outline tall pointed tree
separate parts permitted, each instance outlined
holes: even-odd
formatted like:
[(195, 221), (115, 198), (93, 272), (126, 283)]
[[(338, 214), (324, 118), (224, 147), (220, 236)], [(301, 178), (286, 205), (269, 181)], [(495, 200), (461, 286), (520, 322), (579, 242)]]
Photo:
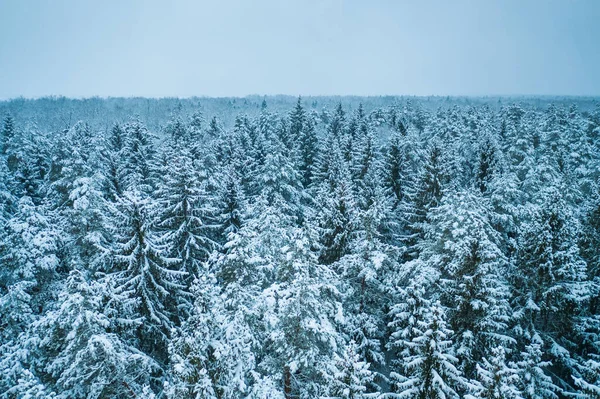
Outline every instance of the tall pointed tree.
[(176, 320), (176, 293), (186, 289), (183, 280), (187, 273), (174, 268), (180, 259), (168, 257), (168, 249), (165, 236), (157, 234), (153, 224), (152, 208), (148, 198), (137, 192), (126, 192), (113, 208), (108, 223), (114, 239), (111, 247), (107, 248), (108, 254), (107, 260), (112, 264), (107, 265), (111, 277), (116, 287), (116, 292), (124, 298), (126, 304), (121, 304), (131, 312), (131, 317), (142, 317), (144, 321), (143, 326), (138, 331), (140, 348), (161, 363), (166, 362), (168, 338)]
[(8, 113), (4, 118), (1, 132), (0, 137), (1, 135), (0, 148), (0, 154), (6, 154), (9, 152), (9, 148), (12, 144), (13, 138), (15, 135), (15, 129), (16, 129), (13, 117)]
[(126, 138), (126, 152), (127, 160), (125, 168), (125, 172), (127, 187), (144, 192), (149, 192), (153, 190), (155, 185), (155, 174), (156, 170), (155, 159), (156, 152), (153, 144), (154, 137), (139, 120), (132, 120), (124, 126)]
[(405, 359), (400, 373), (394, 373), (392, 377), (398, 393), (388, 395), (395, 398), (425, 398), (429, 399), (440, 398), (460, 398), (460, 392), (470, 388), (471, 384), (463, 377), (457, 367), (457, 361), (452, 352), (452, 331), (447, 327), (443, 310), (439, 304), (433, 304), (426, 320), (419, 323), (419, 334), (411, 340), (411, 345), (415, 346), (415, 354)]
[(572, 334), (580, 316), (578, 310), (587, 299), (590, 293), (586, 273), (586, 264), (581, 257), (578, 244), (579, 232), (577, 221), (557, 188), (552, 188), (546, 194), (546, 200), (540, 207), (534, 207), (531, 220), (524, 228), (518, 256), (519, 269), (513, 273), (514, 302), (523, 335), (528, 338), (538, 333), (546, 346), (544, 350), (551, 358), (555, 367), (560, 367), (571, 372), (555, 374), (563, 377), (562, 383), (568, 387), (573, 365), (569, 355), (569, 348), (573, 347), (577, 338)]

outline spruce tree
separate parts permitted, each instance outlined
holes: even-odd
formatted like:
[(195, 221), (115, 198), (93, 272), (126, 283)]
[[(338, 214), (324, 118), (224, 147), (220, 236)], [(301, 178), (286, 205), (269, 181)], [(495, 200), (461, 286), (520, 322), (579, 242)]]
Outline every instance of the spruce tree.
[(110, 320), (102, 313), (103, 286), (88, 282), (83, 272), (75, 270), (68, 277), (64, 291), (60, 293), (58, 300), (59, 307), (45, 314), (43, 318), (33, 324), (36, 339), (31, 341), (36, 343), (31, 355), (35, 357), (31, 362), (58, 393), (55, 398), (100, 398), (110, 396), (129, 396), (132, 392), (141, 394), (144, 385), (149, 382), (153, 373), (160, 367), (154, 360), (128, 345), (113, 333), (109, 333)]
[(155, 176), (156, 168), (155, 161), (154, 137), (139, 120), (132, 120), (124, 126), (125, 135), (126, 139), (125, 144), (125, 149), (126, 161), (124, 170), (125, 180), (128, 189), (133, 189), (148, 193), (154, 189), (155, 185)]
[(321, 184), (317, 199), (317, 203), (321, 206), (318, 215), (318, 223), (320, 254), (319, 261), (325, 264), (334, 263), (350, 252), (349, 248), (356, 225), (356, 215), (355, 204), (350, 174), (338, 148), (334, 151), (326, 178)]
[(235, 235), (241, 228), (244, 222), (245, 214), (247, 207), (247, 202), (241, 184), (237, 170), (232, 166), (226, 166), (218, 174), (219, 181), (221, 182), (217, 189), (214, 201), (214, 212), (216, 225), (215, 230), (216, 243), (219, 243), (221, 248), (230, 239), (230, 235)]
[(407, 199), (401, 208), (404, 214), (403, 219), (403, 231), (401, 239), (406, 248), (404, 260), (412, 260), (418, 257), (419, 251), (417, 243), (424, 238), (427, 225), (427, 219), (430, 211), (439, 205), (442, 199), (444, 192), (448, 190), (449, 180), (450, 179), (447, 159), (444, 154), (440, 142), (434, 141), (427, 150), (425, 161), (421, 167), (415, 184)]
[(162, 364), (166, 359), (168, 338), (176, 320), (176, 293), (185, 289), (183, 281), (187, 273), (173, 267), (181, 260), (169, 257), (166, 236), (157, 233), (153, 221), (152, 207), (149, 198), (137, 192), (126, 192), (113, 208), (107, 221), (109, 230), (112, 234), (113, 238), (106, 260), (111, 263), (107, 267), (118, 294), (124, 298), (124, 303), (120, 304), (131, 312), (130, 317), (144, 319), (143, 325), (138, 330), (140, 348)]
[(473, 396), (474, 398), (491, 399), (522, 399), (521, 393), (517, 387), (520, 381), (517, 369), (507, 364), (505, 350), (501, 347), (497, 347), (492, 350), (488, 359), (484, 358), (482, 364), (477, 366), (477, 375), (481, 386)]
[(552, 379), (546, 371), (552, 363), (542, 359), (543, 355), (542, 349), (543, 345), (542, 339), (536, 334), (531, 337), (516, 363), (520, 377), (518, 387), (522, 393), (523, 399), (532, 399), (536, 398), (547, 399), (557, 399), (562, 390), (558, 386), (553, 383)]
[(361, 361), (360, 357), (356, 352), (356, 345), (352, 340), (346, 347), (341, 356), (336, 356), (336, 364), (334, 369), (330, 371), (332, 380), (330, 384), (328, 397), (339, 399), (361, 399), (375, 396), (367, 393), (367, 387), (373, 384), (374, 376), (367, 362)]
[(1, 143), (0, 154), (4, 155), (9, 153), (9, 149), (12, 144), (13, 146), (13, 139), (15, 135), (15, 125), (13, 117), (9, 114), (7, 114), (4, 119), (3, 122), (1, 134)]
[(104, 198), (112, 202), (114, 202), (122, 195), (126, 188), (125, 162), (124, 158), (125, 140), (126, 139), (124, 129), (116, 122), (112, 128), (108, 131), (103, 139), (101, 148), (98, 156), (99, 168), (99, 184), (101, 192)]
[(447, 306), (449, 323), (454, 332), (455, 352), (461, 363), (461, 367), (468, 378), (475, 378), (476, 365), (484, 357), (491, 355), (492, 349), (500, 345), (509, 349), (515, 341), (507, 335), (511, 312), (509, 301), (509, 289), (506, 277), (508, 270), (507, 261), (498, 245), (499, 236), (489, 223), (485, 200), (481, 197), (468, 192), (449, 194), (443, 198), (441, 205), (431, 211), (426, 239), (421, 245), (421, 256), (425, 262), (430, 262), (433, 267), (441, 271), (440, 294), (443, 304)]
[(294, 229), (278, 239), (285, 246), (275, 245), (280, 248), (273, 283), (264, 291), (260, 300), (263, 306), (268, 337), (263, 350), (267, 354), (258, 366), (270, 375), (278, 376), (285, 399), (297, 397), (314, 397), (327, 386), (326, 373), (332, 366), (334, 355), (342, 342), (336, 327), (341, 311), (341, 305), (336, 286), (336, 275), (318, 263), (315, 254), (310, 251), (310, 242), (301, 229)]
[(382, 168), (383, 170), (383, 184), (386, 191), (391, 197), (394, 208), (396, 208), (406, 199), (411, 187), (411, 182), (414, 177), (416, 163), (415, 160), (415, 153), (414, 144), (410, 141), (414, 137), (408, 137), (400, 133), (393, 133), (385, 149), (384, 159)]
[(299, 150), (299, 156), (300, 160), (298, 169), (300, 174), (301, 174), (302, 184), (304, 188), (308, 188), (315, 179), (316, 166), (318, 155), (318, 138), (316, 132), (314, 123), (309, 116), (304, 124), (300, 135)]
[(251, 331), (245, 321), (242, 313), (237, 309), (227, 307), (220, 294), (217, 281), (209, 270), (203, 268), (193, 286), (194, 305), (190, 316), (172, 338), (169, 347), (172, 378), (166, 389), (167, 398), (189, 397), (216, 398), (234, 398), (249, 393), (255, 359), (252, 349), (255, 344)]
[(43, 206), (34, 204), (29, 197), (24, 196), (19, 201), (15, 215), (7, 221), (2, 236), (3, 240), (2, 251), (0, 255), (2, 266), (0, 270), (0, 294), (5, 295), (15, 295), (28, 303), (34, 313), (42, 313), (51, 303), (53, 284), (64, 269), (63, 257), (61, 252), (63, 232), (57, 222), (57, 215)]
[(560, 367), (564, 371), (556, 375), (568, 386), (573, 367), (569, 349), (575, 346), (576, 337), (572, 333), (576, 328), (580, 316), (578, 310), (587, 299), (590, 292), (586, 274), (586, 265), (580, 254), (578, 243), (579, 228), (572, 213), (557, 189), (553, 188), (545, 194), (547, 199), (540, 207), (534, 207), (532, 220), (524, 228), (518, 256), (519, 270), (514, 272), (513, 279), (514, 298), (517, 317), (521, 320), (520, 324), (521, 332), (526, 338), (538, 334), (545, 344), (544, 351), (553, 359), (554, 367)]
[(335, 111), (329, 123), (328, 129), (328, 133), (333, 137), (340, 143), (343, 143), (343, 136), (346, 126), (346, 115), (341, 103), (340, 101), (336, 107)]
[(201, 263), (207, 260), (209, 255), (218, 245), (213, 239), (215, 226), (213, 225), (214, 213), (212, 199), (207, 193), (206, 184), (193, 168), (193, 160), (191, 152), (186, 147), (176, 146), (173, 154), (169, 154), (170, 161), (168, 165), (163, 168), (162, 177), (156, 193), (158, 208), (156, 218), (156, 229), (165, 235), (169, 257), (180, 260), (176, 268), (185, 273), (186, 290), (177, 293), (177, 299), (180, 303), (181, 310), (185, 315), (185, 308), (189, 308), (189, 288), (197, 276)]
[(461, 398), (459, 393), (471, 386), (461, 374), (457, 367), (458, 360), (453, 356), (451, 336), (453, 332), (447, 326), (443, 309), (439, 304), (433, 304), (426, 320), (419, 322), (419, 334), (412, 339), (411, 343), (415, 348), (416, 354), (405, 358), (400, 373), (393, 373), (392, 377), (399, 393), (389, 394), (390, 397), (401, 398), (424, 398), (428, 399), (447, 398)]
[(289, 135), (295, 140), (297, 141), (304, 129), (304, 126), (307, 121), (307, 116), (302, 105), (301, 97), (298, 97), (298, 100), (296, 106), (290, 114), (289, 119)]
[(63, 140), (59, 142), (57, 150), (60, 155), (60, 160), (54, 162), (52, 174), (52, 191), (56, 208), (64, 221), (64, 231), (70, 235), (65, 239), (71, 263), (76, 267), (90, 262), (96, 251), (96, 244), (104, 233), (102, 225), (104, 211), (100, 182), (98, 177), (99, 161), (97, 152), (98, 146), (98, 141), (90, 126), (82, 122), (78, 122), (66, 132)]

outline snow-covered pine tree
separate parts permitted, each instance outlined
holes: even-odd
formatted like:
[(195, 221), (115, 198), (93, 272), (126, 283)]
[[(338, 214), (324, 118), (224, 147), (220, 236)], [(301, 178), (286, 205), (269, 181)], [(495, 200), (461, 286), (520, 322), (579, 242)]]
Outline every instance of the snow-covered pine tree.
[[(16, 295), (23, 300), (32, 294), (30, 305), (34, 313), (42, 313), (51, 303), (50, 299), (53, 295), (54, 283), (57, 279), (58, 274), (64, 270), (61, 251), (63, 233), (56, 220), (57, 215), (42, 205), (36, 206), (29, 197), (24, 196), (19, 201), (15, 215), (6, 222), (4, 232), (2, 236), (3, 242), (0, 258), (2, 266), (0, 270), (0, 294), (5, 295), (12, 295), (11, 290), (24, 291)], [(18, 302), (10, 305), (15, 305), (17, 312), (20, 306)]]
[(228, 307), (220, 293), (217, 281), (209, 270), (203, 268), (192, 286), (192, 292), (195, 299), (191, 315), (175, 333), (170, 342), (169, 349), (172, 377), (166, 389), (167, 398), (191, 397), (196, 398), (236, 398), (249, 393), (253, 375), (255, 358), (252, 349), (256, 346), (252, 332), (247, 324), (241, 309)]
[(346, 128), (346, 119), (345, 112), (342, 106), (341, 102), (339, 102), (336, 107), (334, 113), (331, 118), (328, 125), (328, 133), (338, 141), (338, 142), (343, 143), (343, 135)]
[(405, 358), (399, 373), (392, 373), (391, 377), (397, 391), (387, 395), (393, 398), (425, 398), (429, 399), (448, 398), (460, 398), (460, 392), (467, 390), (473, 385), (463, 376), (457, 367), (458, 361), (453, 355), (451, 337), (453, 333), (447, 326), (444, 311), (439, 303), (433, 303), (430, 308), (426, 319), (418, 322), (419, 332), (411, 341), (415, 351), (414, 355)]
[(554, 368), (562, 368), (562, 372), (554, 373), (565, 388), (570, 389), (570, 375), (575, 371), (568, 351), (576, 346), (577, 337), (573, 335), (580, 315), (578, 310), (587, 299), (590, 292), (586, 274), (586, 265), (580, 254), (578, 243), (579, 239), (579, 225), (570, 208), (565, 201), (559, 188), (551, 187), (546, 193), (546, 199), (543, 204), (533, 207), (530, 221), (524, 226), (518, 256), (518, 269), (513, 272), (514, 305), (519, 323), (517, 332), (528, 338), (538, 333), (545, 345), (543, 351), (552, 359)]
[(89, 283), (84, 273), (76, 269), (70, 273), (63, 290), (59, 295), (57, 308), (48, 312), (38, 321), (33, 324), (33, 336), (28, 340), (32, 368), (38, 371), (47, 385), (52, 386), (56, 393), (56, 398), (77, 398), (94, 399), (108, 397), (125, 397), (141, 393), (144, 385), (149, 383), (160, 366), (151, 358), (125, 343), (115, 334), (109, 332), (111, 322), (103, 312), (103, 285), (94, 282)]
[(407, 215), (411, 209), (409, 198), (415, 184), (418, 161), (418, 154), (417, 149), (418, 138), (413, 130), (405, 130), (403, 134), (395, 131), (383, 148), (382, 153), (380, 184), (388, 200), (389, 208), (389, 215), (382, 231), (384, 242), (398, 247), (402, 246), (402, 238), (410, 234)]
[(189, 132), (186, 125), (183, 121), (180, 116), (174, 116), (169, 122), (165, 128), (165, 133), (167, 136), (173, 143), (178, 144), (189, 141), (190, 137)]
[(598, 203), (598, 188), (593, 188), (595, 198), (591, 200), (583, 220), (582, 237), (580, 243), (583, 257), (587, 264), (588, 283), (590, 288), (590, 294), (589, 299), (584, 306), (580, 306), (580, 313), (577, 323), (577, 346), (573, 351), (577, 358), (576, 368), (578, 372), (573, 375), (575, 386), (582, 391), (584, 399), (600, 397), (600, 349), (600, 317), (598, 316), (600, 304), (600, 254), (599, 250), (600, 240), (600, 207)]
[(104, 198), (113, 202), (122, 195), (126, 188), (125, 169), (124, 155), (123, 153), (125, 146), (125, 133), (119, 124), (114, 124), (104, 141), (104, 145), (100, 153), (100, 172), (100, 182), (101, 188)]
[(267, 206), (271, 207), (276, 206), (287, 215), (297, 221), (302, 220), (303, 214), (301, 200), (301, 192), (302, 188), (301, 177), (295, 167), (291, 154), (286, 154), (286, 150), (282, 142), (274, 137), (267, 144), (266, 151), (266, 155), (261, 166), (259, 167), (256, 182), (260, 187), (259, 195), (266, 201)]
[(271, 241), (274, 265), (274, 278), (272, 284), (264, 290), (258, 300), (264, 315), (266, 340), (261, 352), (265, 354), (258, 364), (259, 369), (271, 376), (276, 376), (286, 399), (319, 397), (327, 392), (327, 371), (331, 369), (335, 353), (341, 350), (342, 340), (336, 327), (343, 317), (341, 302), (337, 287), (337, 276), (329, 269), (318, 263), (307, 236), (299, 227), (289, 230), (276, 241)]
[[(13, 175), (9, 170), (4, 158), (0, 155), (0, 225), (2, 225), (14, 214), (17, 201), (17, 197), (15, 196), (16, 186)], [(0, 246), (2, 246), (1, 240), (0, 242)]]
[(448, 162), (442, 148), (442, 144), (436, 140), (429, 145), (424, 163), (421, 166), (414, 186), (409, 194), (407, 199), (401, 208), (404, 214), (404, 232), (401, 239), (406, 248), (404, 256), (404, 260), (412, 260), (418, 258), (419, 250), (417, 244), (424, 238), (426, 227), (427, 218), (431, 209), (437, 207), (440, 203), (444, 193), (448, 188), (450, 178)]
[(415, 177), (416, 163), (417, 153), (416, 155), (415, 142), (416, 138), (414, 134), (394, 132), (391, 137), (385, 148), (383, 167), (383, 184), (386, 191), (391, 197), (394, 209), (396, 209), (409, 193)]
[(215, 195), (214, 201), (215, 229), (215, 241), (219, 244), (222, 250), (224, 244), (230, 240), (230, 234), (236, 234), (242, 227), (247, 209), (247, 205), (245, 195), (242, 189), (241, 182), (237, 170), (232, 166), (226, 166), (218, 172), (218, 181), (220, 182)]
[(499, 149), (493, 138), (489, 135), (481, 141), (479, 152), (479, 158), (477, 164), (477, 170), (475, 183), (480, 192), (485, 194), (489, 191), (492, 180), (498, 175), (500, 166)]
[(69, 235), (64, 238), (66, 247), (64, 251), (69, 254), (69, 260), (73, 267), (79, 267), (83, 264), (89, 264), (97, 251), (96, 244), (103, 239), (103, 216), (105, 212), (101, 189), (101, 179), (99, 175), (98, 141), (90, 126), (82, 122), (78, 122), (66, 132), (63, 138), (58, 143), (51, 173), (54, 206), (61, 216), (63, 230)]
[(335, 367), (329, 373), (331, 380), (327, 397), (334, 399), (356, 399), (377, 398), (379, 394), (367, 394), (367, 387), (372, 385), (374, 380), (374, 375), (370, 368), (368, 363), (362, 361), (356, 350), (356, 344), (351, 340), (346, 346), (341, 355), (334, 354), (336, 360)]
[(302, 100), (299, 96), (295, 108), (290, 112), (289, 119), (289, 131), (290, 137), (297, 141), (304, 129), (304, 126), (307, 120), (307, 116), (305, 111), (302, 105)]
[(374, 185), (380, 185), (381, 179), (379, 175), (381, 167), (379, 160), (380, 158), (374, 133), (369, 122), (363, 113), (361, 104), (358, 113), (358, 131), (355, 137), (351, 138), (352, 142), (352, 148), (350, 160), (350, 169), (353, 182), (359, 202), (358, 205), (363, 209), (369, 206), (369, 198), (372, 193)]
[(207, 192), (206, 184), (193, 167), (193, 158), (189, 149), (185, 146), (176, 145), (169, 155), (170, 162), (162, 168), (161, 174), (162, 178), (157, 184), (158, 188), (155, 193), (157, 205), (155, 226), (157, 230), (166, 235), (167, 250), (170, 257), (180, 260), (177, 269), (187, 274), (184, 279), (186, 290), (177, 293), (176, 297), (179, 304), (181, 314), (185, 316), (186, 310), (190, 308), (190, 299), (189, 288), (197, 276), (201, 263), (207, 260), (211, 252), (219, 246), (212, 238), (216, 235), (211, 231), (217, 227), (213, 223), (214, 214), (213, 201)]
[[(396, 250), (391, 246), (384, 243), (381, 232), (384, 223), (389, 214), (389, 209), (387, 199), (383, 192), (382, 187), (370, 182), (370, 186), (374, 185), (372, 193), (369, 197), (367, 208), (359, 210), (354, 232), (349, 245), (350, 250), (348, 254), (332, 265), (340, 274), (343, 280), (344, 298), (344, 304), (347, 314), (346, 333), (357, 343), (357, 350), (362, 360), (370, 363), (375, 370), (381, 369), (385, 363), (382, 342), (385, 330), (384, 317), (389, 305), (388, 281), (395, 266)], [(368, 173), (367, 178), (376, 179)], [(369, 392), (375, 390), (371, 385)]]
[(477, 377), (481, 386), (476, 389), (473, 395), (466, 396), (466, 398), (489, 399), (523, 399), (521, 393), (518, 389), (519, 381), (520, 377), (517, 369), (507, 363), (505, 350), (500, 346), (492, 349), (488, 357), (483, 359), (481, 364), (477, 364)]
[(426, 240), (421, 243), (421, 258), (426, 262), (431, 262), (432, 267), (441, 271), (440, 294), (442, 302), (448, 309), (448, 321), (455, 334), (454, 338), (455, 352), (460, 361), (461, 367), (467, 378), (476, 378), (476, 365), (482, 358), (491, 356), (491, 350), (500, 345), (509, 349), (515, 341), (508, 336), (508, 326), (510, 321), (511, 311), (509, 304), (509, 287), (505, 277), (508, 271), (507, 260), (498, 246), (499, 236), (489, 223), (487, 204), (484, 198), (469, 191), (456, 193), (448, 193), (442, 200), (440, 205), (430, 211)]
[(326, 264), (331, 264), (339, 260), (345, 255), (350, 253), (349, 245), (356, 227), (356, 211), (352, 185), (349, 171), (338, 147), (333, 147), (331, 161), (324, 179), (320, 184), (316, 202), (320, 207), (318, 214), (318, 224), (320, 253), (319, 262)]
[(126, 161), (124, 169), (125, 180), (128, 189), (133, 189), (148, 193), (154, 189), (155, 185), (156, 170), (155, 159), (156, 153), (154, 145), (155, 136), (151, 134), (143, 123), (139, 119), (134, 119), (123, 126), (125, 134), (125, 150)]
[(593, 198), (590, 200), (583, 218), (582, 226), (581, 249), (581, 253), (586, 262), (588, 278), (592, 283), (591, 297), (589, 303), (589, 315), (596, 315), (600, 309), (600, 188), (596, 184), (593, 190)]
[(299, 165), (299, 173), (301, 173), (303, 187), (308, 188), (314, 180), (315, 176), (317, 157), (318, 159), (318, 139), (316, 131), (315, 123), (311, 117), (307, 117), (300, 134), (299, 151), (300, 164)]
[(518, 387), (521, 392), (524, 399), (557, 399), (562, 390), (558, 386), (553, 383), (552, 379), (545, 370), (551, 366), (551, 362), (542, 359), (543, 355), (542, 349), (544, 345), (542, 339), (536, 334), (531, 337), (516, 363), (516, 365), (520, 377)]
[(596, 399), (600, 397), (600, 358), (597, 354), (593, 354), (579, 368), (580, 376), (573, 376), (575, 386), (579, 392), (575, 393), (577, 398), (588, 399)]
[[(428, 320), (431, 302), (426, 296), (426, 292), (425, 287), (421, 284), (417, 283), (409, 285), (405, 288), (398, 286), (394, 287), (393, 292), (394, 303), (390, 306), (390, 310), (388, 316), (388, 330), (389, 332), (386, 336), (386, 347), (388, 351), (390, 369), (395, 370), (390, 373), (390, 380), (398, 382), (404, 380), (403, 373), (408, 374), (405, 360), (418, 354), (418, 346), (412, 341), (417, 337), (421, 336), (423, 324)], [(392, 384), (392, 393), (399, 393), (397, 387)]]
[(180, 259), (168, 257), (168, 245), (164, 234), (158, 234), (153, 224), (154, 218), (153, 209), (149, 198), (140, 193), (129, 191), (111, 208), (111, 213), (107, 219), (108, 229), (112, 234), (113, 240), (110, 247), (105, 249), (109, 253), (106, 257), (109, 278), (116, 287), (116, 293), (122, 297), (124, 302), (118, 305), (129, 309), (131, 318), (142, 317), (144, 321), (138, 332), (140, 349), (150, 355), (160, 363), (166, 362), (168, 338), (176, 320), (176, 294), (185, 289), (184, 279), (187, 272), (174, 269)]
[(196, 110), (191, 115), (187, 124), (190, 138), (193, 142), (194, 141), (201, 139), (203, 135), (206, 121), (203, 112), (200, 110)]
[(15, 126), (14, 119), (11, 114), (7, 114), (3, 120), (2, 129), (0, 133), (1, 138), (0, 139), (0, 154), (5, 155), (9, 153), (9, 148), (12, 143), (16, 128)]
[(45, 198), (48, 190), (47, 179), (51, 170), (52, 156), (51, 152), (53, 147), (47, 135), (39, 131), (34, 125), (27, 129), (15, 131), (13, 138), (13, 144), (9, 152), (7, 160), (7, 164), (9, 171), (13, 174), (16, 185), (16, 195), (20, 196), (26, 195), (37, 205), (41, 204)]
[(490, 210), (489, 219), (490, 223), (500, 235), (500, 246), (503, 252), (508, 258), (512, 262), (517, 249), (517, 240), (521, 216), (524, 216), (522, 205), (524, 194), (520, 189), (517, 176), (513, 173), (509, 171), (505, 171), (495, 175), (489, 183), (488, 188), (484, 196), (489, 198), (489, 206)]

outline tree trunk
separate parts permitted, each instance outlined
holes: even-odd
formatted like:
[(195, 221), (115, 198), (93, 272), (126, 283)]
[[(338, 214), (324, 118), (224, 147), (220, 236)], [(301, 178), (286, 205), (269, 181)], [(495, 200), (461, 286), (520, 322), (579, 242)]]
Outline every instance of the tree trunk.
[(292, 399), (291, 377), (291, 373), (289, 367), (285, 365), (284, 370), (284, 395), (285, 399)]

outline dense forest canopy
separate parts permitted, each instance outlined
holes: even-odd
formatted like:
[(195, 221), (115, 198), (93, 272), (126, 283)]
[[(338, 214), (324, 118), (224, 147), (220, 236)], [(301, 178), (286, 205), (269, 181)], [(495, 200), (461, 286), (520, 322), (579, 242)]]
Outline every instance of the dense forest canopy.
[(600, 398), (600, 109), (595, 98), (250, 97), (240, 98), (144, 99), (14, 99), (0, 104), (0, 398), (391, 398), (440, 399), (444, 398), (519, 399)]

